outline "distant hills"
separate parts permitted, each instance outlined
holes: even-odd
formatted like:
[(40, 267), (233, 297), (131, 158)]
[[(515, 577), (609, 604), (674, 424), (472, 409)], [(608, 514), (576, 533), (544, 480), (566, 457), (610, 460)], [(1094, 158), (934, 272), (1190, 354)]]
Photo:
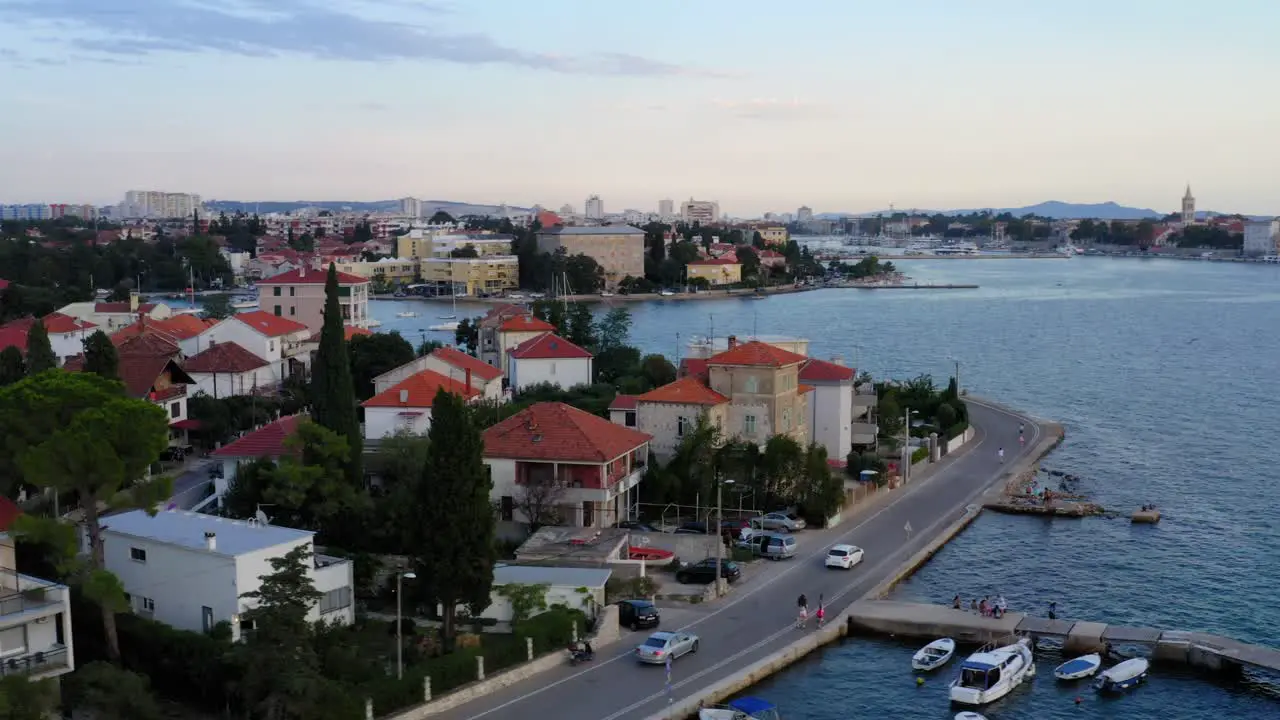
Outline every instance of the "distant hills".
[[(392, 211), (399, 208), (401, 200), (382, 200), (369, 202), (347, 201), (251, 201), (209, 200), (204, 203), (210, 211), (231, 213), (238, 212), (267, 214), (272, 213), (288, 213), (309, 208), (315, 208), (336, 212), (369, 213)], [(427, 217), (442, 209), (453, 216), (495, 214), (501, 206), (437, 200), (421, 200), (422, 214)], [(528, 208), (508, 206), (508, 211), (527, 212)]]
[[(911, 213), (930, 214), (961, 215), (989, 211), (995, 214), (1009, 213), (1017, 218), (1028, 214), (1059, 219), (1139, 220), (1146, 218), (1158, 219), (1166, 215), (1153, 209), (1123, 206), (1111, 201), (1100, 203), (1070, 203), (1058, 201), (1048, 201), (1029, 206), (1002, 208), (986, 208), (947, 210), (933, 210), (911, 209)], [(866, 217), (880, 214), (889, 215), (889, 210), (868, 213), (824, 213), (814, 216), (823, 219), (838, 219), (844, 217)], [(897, 209), (898, 213), (906, 209)]]

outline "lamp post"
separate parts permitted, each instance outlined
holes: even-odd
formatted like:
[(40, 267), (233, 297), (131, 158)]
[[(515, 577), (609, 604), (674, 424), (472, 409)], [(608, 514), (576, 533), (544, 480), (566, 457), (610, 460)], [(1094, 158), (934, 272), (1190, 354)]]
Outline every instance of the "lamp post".
[(417, 575), (413, 572), (399, 572), (397, 575), (396, 598), (396, 628), (397, 650), (397, 678), (402, 680), (403, 674), (403, 654), (402, 631), (402, 588), (404, 579), (415, 580)]
[(904, 483), (909, 481), (910, 465), (910, 452), (909, 437), (911, 417), (919, 413), (908, 408), (904, 409), (904, 436), (902, 450), (902, 479)]
[(724, 546), (723, 525), (722, 491), (725, 484), (733, 485), (735, 481), (728, 478), (717, 483), (717, 504), (716, 537), (716, 572), (715, 579), (716, 597), (721, 597), (722, 558)]

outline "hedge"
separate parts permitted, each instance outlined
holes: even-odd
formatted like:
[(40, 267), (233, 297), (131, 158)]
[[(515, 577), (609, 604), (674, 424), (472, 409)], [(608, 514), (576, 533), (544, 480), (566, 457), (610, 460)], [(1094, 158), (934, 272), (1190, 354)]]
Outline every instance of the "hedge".
[(914, 464), (923, 461), (929, 457), (929, 447), (920, 447), (911, 453), (911, 462)]
[(958, 437), (968, 430), (969, 426), (967, 422), (962, 421), (954, 424), (947, 429), (946, 434), (946, 440), (949, 441)]

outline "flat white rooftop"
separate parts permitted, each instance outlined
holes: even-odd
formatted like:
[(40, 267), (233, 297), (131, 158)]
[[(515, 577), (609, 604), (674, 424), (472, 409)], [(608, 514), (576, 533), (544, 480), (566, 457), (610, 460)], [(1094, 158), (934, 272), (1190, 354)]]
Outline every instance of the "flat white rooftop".
[[(190, 549), (230, 556), (237, 556), (296, 542), (314, 535), (312, 531), (254, 523), (187, 511), (163, 510), (151, 517), (141, 509), (104, 517), (101, 523), (106, 531), (170, 544)], [(216, 534), (215, 550), (209, 551), (206, 546), (205, 532)]]

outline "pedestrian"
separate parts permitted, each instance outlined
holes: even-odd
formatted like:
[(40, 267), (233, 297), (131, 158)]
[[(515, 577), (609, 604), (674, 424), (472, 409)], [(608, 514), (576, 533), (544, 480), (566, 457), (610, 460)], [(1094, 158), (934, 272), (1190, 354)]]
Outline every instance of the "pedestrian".
[(986, 617), (989, 613), (989, 606), (987, 598), (983, 598), (979, 605), (980, 612), (981, 616)]
[(962, 609), (962, 602), (961, 598), (959, 594), (956, 594), (953, 600), (953, 609), (958, 609), (956, 610)]
[(970, 606), (970, 610), (976, 614), (979, 613), (979, 605), (978, 600), (975, 598), (971, 600)]
[(1049, 603), (1048, 618), (1051, 620), (1056, 620), (1057, 616), (1056, 609), (1056, 602), (1052, 601)]

